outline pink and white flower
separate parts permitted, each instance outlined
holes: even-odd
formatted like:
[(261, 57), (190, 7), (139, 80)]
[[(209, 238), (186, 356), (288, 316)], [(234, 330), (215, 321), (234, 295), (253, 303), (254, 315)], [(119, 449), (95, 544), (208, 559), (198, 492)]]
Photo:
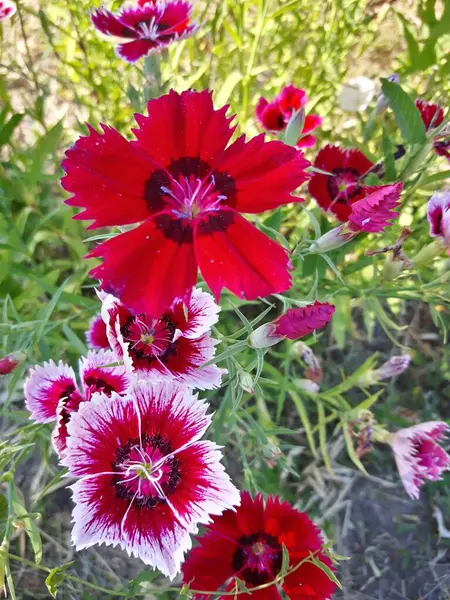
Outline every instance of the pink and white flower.
[(445, 422), (431, 421), (400, 430), (393, 434), (390, 442), (399, 473), (406, 491), (411, 498), (418, 499), (420, 488), (425, 480), (436, 481), (441, 480), (443, 471), (450, 470), (450, 457), (438, 443), (442, 440), (450, 428)]
[(68, 467), (70, 476), (80, 478), (72, 487), (74, 503), (72, 539), (78, 550), (97, 544), (117, 545), (173, 579), (179, 570), (185, 552), (191, 547), (190, 534), (197, 531), (198, 524), (209, 524), (212, 517), (240, 503), (239, 494), (221, 464), (222, 453), (214, 442), (200, 440), (212, 420), (206, 413), (208, 406), (188, 389), (175, 383), (165, 382), (152, 383), (145, 381), (135, 385), (125, 398), (113, 394), (111, 398), (103, 394), (96, 395), (90, 403), (84, 403), (68, 424), (69, 439), (62, 463)]
[(440, 238), (444, 241), (445, 245), (450, 245), (450, 191), (446, 191), (440, 192), (435, 192), (428, 202), (427, 207), (427, 215), (430, 227), (430, 236)]
[(88, 330), (86, 332), (86, 340), (88, 347), (94, 349), (98, 350), (110, 348), (106, 330), (106, 325), (102, 318), (101, 314), (99, 313), (92, 318), (89, 324)]
[(250, 336), (250, 345), (254, 348), (266, 348), (274, 345), (284, 339), (289, 339), (294, 340), (305, 336), (317, 329), (323, 328), (330, 320), (335, 310), (335, 306), (328, 303), (323, 303), (316, 301), (314, 303), (303, 307), (290, 309), (273, 321), (265, 324), (257, 328)]
[(0, 0), (0, 22), (9, 18), (13, 16), (16, 12), (17, 8), (15, 4), (9, 0)]
[(100, 295), (103, 301), (102, 315), (107, 327), (107, 334), (111, 348), (119, 359), (123, 359), (130, 369), (136, 372), (139, 377), (145, 377), (154, 380), (175, 380), (186, 385), (202, 389), (210, 389), (220, 386), (223, 371), (214, 365), (202, 366), (213, 358), (217, 341), (211, 338), (210, 331), (213, 324), (217, 322), (220, 309), (213, 299), (211, 295), (195, 288), (187, 305), (180, 300), (176, 302), (160, 318), (154, 319), (144, 313), (135, 314), (112, 295)]
[(52, 360), (30, 370), (30, 374), (25, 383), (24, 390), (26, 407), (30, 411), (32, 419), (39, 423), (57, 422), (52, 438), (55, 449), (59, 455), (64, 451), (67, 440), (67, 425), (73, 415), (79, 408), (82, 403), (89, 402), (95, 394), (100, 393), (109, 396), (114, 392), (121, 394), (126, 392), (131, 382), (130, 376), (126, 371), (124, 366), (111, 366), (116, 360), (113, 351), (102, 351), (98, 352), (90, 351), (87, 356), (79, 360), (79, 371), (81, 386), (77, 383), (74, 369), (61, 361), (57, 364)]

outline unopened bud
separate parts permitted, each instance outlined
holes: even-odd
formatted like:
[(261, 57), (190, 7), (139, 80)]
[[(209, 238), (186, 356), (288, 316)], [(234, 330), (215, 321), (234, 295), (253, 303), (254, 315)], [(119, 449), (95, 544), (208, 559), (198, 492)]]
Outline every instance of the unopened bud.
[(295, 146), (298, 142), (301, 136), (305, 120), (305, 111), (304, 107), (303, 107), (292, 113), (286, 128), (283, 139), (284, 143), (290, 146)]
[(239, 376), (239, 383), (242, 389), (247, 392), (251, 394), (254, 394), (254, 389), (253, 385), (254, 385), (253, 379), (250, 375), (250, 374), (244, 371), (242, 371)]
[(445, 246), (443, 238), (438, 237), (432, 242), (421, 249), (416, 256), (412, 258), (412, 261), (415, 266), (422, 266), (428, 264), (441, 254)]
[(318, 383), (322, 380), (322, 369), (319, 361), (309, 346), (299, 340), (293, 344), (291, 350), (292, 356), (304, 362), (308, 367), (305, 373), (307, 378)]
[(411, 361), (411, 357), (408, 353), (403, 355), (392, 357), (377, 369), (371, 370), (369, 371), (358, 379), (358, 384), (363, 386), (368, 385), (375, 385), (381, 381), (402, 374), (409, 366)]
[(387, 282), (396, 279), (404, 269), (404, 261), (402, 260), (394, 259), (388, 256), (383, 266), (383, 269), (381, 277), (382, 280)]
[(249, 337), (249, 342), (252, 347), (257, 349), (270, 347), (276, 344), (285, 337), (276, 333), (276, 325), (271, 322), (263, 325), (254, 330)]
[(346, 224), (343, 224), (329, 231), (313, 242), (309, 248), (310, 252), (321, 254), (333, 250), (342, 246), (355, 237), (358, 232), (355, 232), (346, 230)]
[(320, 390), (320, 385), (316, 382), (309, 379), (295, 379), (294, 381), (294, 385), (299, 389), (311, 394), (317, 394)]
[(22, 352), (15, 352), (0, 358), (0, 375), (6, 375), (12, 372), (16, 368), (18, 364), (26, 358), (26, 354)]

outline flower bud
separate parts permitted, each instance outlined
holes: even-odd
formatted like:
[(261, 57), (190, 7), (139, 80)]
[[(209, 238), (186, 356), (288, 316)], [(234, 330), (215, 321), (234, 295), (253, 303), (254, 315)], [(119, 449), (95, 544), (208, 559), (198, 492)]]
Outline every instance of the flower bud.
[(339, 100), (340, 106), (342, 110), (353, 113), (366, 108), (372, 99), (375, 91), (375, 85), (374, 81), (363, 76), (360, 76), (352, 79), (342, 87)]
[(386, 362), (377, 369), (371, 370), (369, 371), (358, 379), (358, 384), (363, 386), (370, 385), (375, 385), (381, 381), (401, 374), (409, 367), (411, 360), (410, 354), (405, 354), (398, 356), (393, 356)]
[(305, 111), (304, 107), (300, 107), (299, 109), (293, 112), (287, 124), (285, 132), (283, 138), (284, 143), (290, 146), (295, 146), (300, 139), (304, 124), (305, 120)]
[(346, 230), (346, 224), (343, 224), (329, 231), (313, 242), (309, 248), (310, 252), (320, 254), (333, 250), (342, 246), (355, 237), (358, 232), (350, 231)]
[(313, 394), (317, 394), (320, 390), (320, 385), (316, 382), (309, 379), (306, 379), (302, 378), (304, 379), (295, 379), (294, 382), (295, 387), (308, 393)]
[(386, 282), (391, 281), (397, 278), (404, 269), (404, 261), (402, 260), (394, 259), (388, 256), (383, 266), (383, 270), (381, 275), (381, 279)]
[(292, 356), (304, 362), (307, 366), (305, 374), (308, 379), (319, 383), (322, 379), (322, 369), (319, 361), (309, 346), (302, 342), (299, 341), (294, 343), (291, 349)]
[(239, 383), (242, 389), (247, 392), (251, 394), (254, 394), (254, 389), (253, 385), (254, 385), (253, 379), (250, 374), (244, 371), (242, 371), (239, 376)]
[(26, 358), (26, 354), (22, 352), (15, 352), (0, 358), (0, 376), (9, 374), (16, 368), (18, 364)]
[(422, 266), (427, 265), (437, 257), (441, 254), (445, 246), (443, 238), (437, 238), (432, 242), (425, 246), (418, 252), (416, 256), (412, 258), (412, 261), (415, 266)]
[(250, 346), (257, 349), (270, 347), (276, 344), (283, 339), (283, 336), (276, 333), (277, 325), (271, 322), (263, 325), (254, 330), (249, 337)]

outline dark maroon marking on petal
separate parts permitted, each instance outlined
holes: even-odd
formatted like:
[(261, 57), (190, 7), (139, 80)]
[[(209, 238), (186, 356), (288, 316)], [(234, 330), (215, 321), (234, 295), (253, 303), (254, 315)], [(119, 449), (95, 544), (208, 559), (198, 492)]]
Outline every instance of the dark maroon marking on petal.
[(181, 176), (198, 178), (202, 179), (203, 177), (207, 176), (211, 169), (211, 166), (206, 161), (202, 161), (199, 157), (181, 157), (175, 160), (168, 166), (168, 170), (175, 179), (177, 179)]
[(218, 232), (225, 232), (234, 221), (234, 214), (230, 211), (222, 211), (211, 212), (211, 213), (202, 218), (198, 225), (197, 230), (197, 235), (209, 235)]
[(90, 388), (92, 393), (98, 392), (102, 392), (108, 396), (111, 396), (112, 392), (116, 389), (103, 379), (92, 376), (85, 378), (85, 385)]
[(170, 186), (170, 177), (165, 170), (160, 169), (153, 172), (144, 184), (144, 190), (143, 195), (150, 212), (153, 213), (163, 210), (165, 206), (164, 195), (160, 188)]
[(175, 218), (170, 215), (162, 214), (155, 217), (154, 221), (158, 229), (161, 230), (164, 236), (180, 245), (185, 244), (191, 244), (193, 241), (193, 231), (191, 222), (187, 219), (179, 218)]
[(340, 192), (339, 187), (338, 180), (341, 175), (351, 175), (354, 179), (355, 183), (360, 178), (362, 174), (355, 169), (351, 168), (336, 168), (332, 170), (333, 176), (328, 177), (327, 185), (329, 193), (333, 201), (339, 204), (347, 204), (348, 201), (360, 193), (363, 188), (359, 185), (355, 185), (353, 191)]
[[(129, 500), (133, 499), (134, 495), (121, 481), (122, 474), (120, 471), (120, 465), (126, 461), (133, 447), (140, 447), (145, 448), (150, 446), (154, 450), (156, 449), (161, 455), (166, 456), (170, 454), (173, 450), (169, 441), (158, 434), (151, 436), (147, 434), (143, 434), (141, 440), (137, 438), (129, 440), (126, 444), (117, 449), (115, 461), (112, 464), (112, 469), (117, 470), (118, 474), (113, 476), (112, 480), (116, 493), (116, 497)], [(168, 480), (161, 484), (161, 487), (166, 496), (173, 494), (181, 481), (181, 464), (178, 457), (174, 456), (167, 459), (165, 463), (171, 468)], [(163, 498), (149, 494), (141, 497), (137, 496), (134, 499), (133, 506), (137, 508), (146, 508), (153, 509), (159, 504), (167, 502)]]
[[(282, 549), (281, 545), (275, 537), (264, 532), (245, 535), (238, 539), (239, 546), (233, 555), (233, 560), (232, 565), (235, 572), (240, 574), (238, 576), (246, 582), (256, 586), (264, 584), (274, 579), (281, 569), (282, 563)], [(259, 545), (261, 550), (261, 561), (258, 560), (258, 556), (253, 549), (255, 544)], [(255, 567), (259, 564), (259, 569)]]
[(131, 31), (129, 26), (124, 26), (122, 30), (121, 38), (122, 37), (128, 39), (139, 39), (139, 35), (138, 32), (135, 32)]

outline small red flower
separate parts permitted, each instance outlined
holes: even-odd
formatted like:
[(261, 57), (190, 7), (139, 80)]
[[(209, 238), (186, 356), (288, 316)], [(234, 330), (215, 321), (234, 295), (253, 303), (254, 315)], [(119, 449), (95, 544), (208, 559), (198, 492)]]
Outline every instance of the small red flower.
[(86, 357), (80, 360), (79, 369), (81, 387), (79, 387), (73, 369), (61, 361), (57, 364), (52, 361), (46, 362), (41, 366), (37, 366), (30, 370), (30, 374), (24, 385), (24, 391), (26, 407), (30, 411), (32, 419), (39, 423), (57, 422), (53, 434), (52, 439), (56, 452), (60, 455), (65, 449), (67, 441), (67, 425), (74, 413), (78, 411), (81, 404), (90, 401), (95, 394), (103, 393), (109, 396), (114, 392), (125, 393), (130, 384), (130, 378), (123, 366), (110, 367), (116, 360), (112, 351), (103, 351), (97, 352), (90, 351)]
[[(306, 105), (308, 99), (305, 90), (299, 89), (292, 85), (289, 85), (284, 88), (274, 101), (269, 103), (265, 98), (261, 97), (258, 102), (255, 111), (259, 122), (262, 128), (267, 131), (278, 132), (284, 131), (293, 113)], [(302, 134), (296, 146), (299, 148), (304, 147), (310, 147), (314, 146), (316, 142), (316, 138), (308, 134), (322, 124), (322, 118), (315, 114), (305, 115), (305, 120), (302, 130)]]
[[(442, 124), (444, 120), (444, 110), (442, 106), (428, 102), (422, 99), (416, 99), (415, 104), (421, 115), (426, 131), (431, 132)], [(450, 161), (450, 139), (448, 127), (444, 127), (442, 131), (436, 134), (433, 138), (433, 145), (436, 155), (443, 156)]]
[(323, 210), (332, 212), (341, 222), (347, 221), (351, 212), (351, 205), (366, 195), (363, 182), (364, 176), (375, 165), (357, 149), (344, 150), (337, 146), (328, 145), (319, 151), (313, 166), (329, 174), (315, 173), (309, 183), (309, 192)]
[(403, 183), (400, 182), (383, 186), (367, 187), (365, 189), (366, 196), (351, 204), (351, 212), (349, 216), (349, 229), (358, 232), (377, 233), (383, 231), (386, 227), (392, 225), (389, 221), (398, 217), (399, 213), (393, 210), (399, 206), (400, 195), (403, 188)]
[(101, 313), (93, 317), (90, 322), (88, 330), (86, 332), (86, 340), (88, 347), (94, 349), (98, 350), (105, 349), (109, 349), (109, 343), (106, 329), (106, 325), (102, 318)]
[(140, 377), (156, 380), (165, 379), (174, 380), (186, 385), (201, 389), (211, 389), (220, 386), (222, 375), (225, 371), (213, 365), (202, 366), (214, 357), (216, 341), (210, 337), (210, 330), (213, 324), (217, 322), (220, 309), (215, 303), (211, 295), (195, 288), (187, 306), (180, 301), (176, 302), (173, 307), (157, 319), (149, 318), (145, 313), (135, 314), (125, 307), (118, 299), (111, 295), (106, 295), (103, 299), (102, 314), (107, 326), (107, 335), (110, 345), (118, 360), (122, 360)]
[(10, 374), (17, 366), (26, 356), (23, 352), (15, 352), (10, 354), (9, 354), (0, 358), (0, 376)]
[(435, 192), (428, 202), (427, 207), (427, 216), (430, 227), (430, 236), (442, 238), (442, 239), (447, 246), (450, 246), (450, 191)]
[[(325, 565), (331, 567), (331, 561), (322, 551), (323, 542), (320, 531), (305, 513), (300, 512), (276, 496), (269, 496), (265, 501), (260, 493), (253, 499), (247, 492), (241, 492), (241, 505), (235, 510), (228, 510), (206, 527), (206, 533), (198, 539), (200, 545), (193, 549), (182, 567), (183, 582), (196, 590), (205, 591), (201, 594), (195, 594), (194, 598), (211, 598), (210, 593), (225, 587), (228, 592), (234, 588), (234, 577), (243, 580), (248, 589), (273, 582), (280, 572), (282, 564), (282, 545), (286, 547), (289, 554), (289, 569), (293, 568), (312, 554)], [(282, 600), (278, 585), (291, 600), (328, 600), (335, 589), (335, 585), (324, 572), (310, 562), (306, 562), (286, 576), (281, 582), (253, 592), (250, 597), (260, 600)]]
[(74, 503), (72, 539), (78, 550), (97, 544), (117, 545), (172, 578), (179, 571), (184, 552), (191, 547), (190, 534), (196, 532), (199, 524), (210, 523), (212, 515), (217, 515), (239, 503), (239, 494), (221, 464), (222, 453), (216, 443), (201, 440), (212, 419), (206, 413), (208, 405), (202, 402), (187, 389), (172, 383), (159, 383), (137, 382), (124, 398), (115, 394), (110, 398), (104, 394), (98, 394), (88, 403), (83, 403), (78, 412), (74, 413), (68, 425), (69, 438), (62, 462), (78, 480), (72, 487)]
[(283, 339), (289, 339), (294, 340), (305, 336), (311, 333), (315, 330), (323, 328), (330, 320), (335, 310), (335, 306), (328, 303), (322, 303), (315, 300), (315, 303), (304, 307), (294, 308), (288, 310), (282, 315), (273, 321), (265, 324), (256, 329), (250, 336), (250, 343), (255, 348), (265, 348), (276, 344)]
[(192, 35), (197, 30), (197, 25), (191, 21), (192, 6), (190, 1), (184, 0), (140, 0), (137, 6), (128, 7), (116, 15), (103, 8), (97, 9), (93, 12), (91, 17), (94, 25), (101, 33), (128, 40), (117, 47), (117, 54), (129, 62), (135, 62), (140, 58), (153, 52), (162, 50), (173, 42)]
[(66, 203), (86, 209), (74, 218), (93, 220), (92, 228), (142, 222), (139, 226), (99, 245), (89, 256), (104, 257), (104, 262), (90, 273), (101, 280), (101, 288), (117, 297), (135, 312), (158, 318), (178, 299), (187, 300), (196, 281), (198, 268), (217, 298), (225, 287), (242, 298), (251, 299), (283, 291), (291, 286), (291, 265), (287, 251), (242, 217), (240, 213), (257, 214), (291, 202), (304, 201), (290, 194), (308, 178), (305, 169), (310, 165), (301, 152), (278, 141), (265, 142), (263, 134), (248, 141), (242, 136), (228, 146), (234, 129), (225, 115), (227, 107), (214, 111), (211, 93), (190, 91), (180, 94), (173, 91), (148, 103), (149, 116), (136, 115), (139, 128), (134, 130), (137, 140), (129, 142), (113, 129), (104, 125), (102, 134), (90, 128), (88, 137), (81, 137), (67, 153), (63, 166), (67, 174), (62, 181), (63, 187), (75, 195)]

